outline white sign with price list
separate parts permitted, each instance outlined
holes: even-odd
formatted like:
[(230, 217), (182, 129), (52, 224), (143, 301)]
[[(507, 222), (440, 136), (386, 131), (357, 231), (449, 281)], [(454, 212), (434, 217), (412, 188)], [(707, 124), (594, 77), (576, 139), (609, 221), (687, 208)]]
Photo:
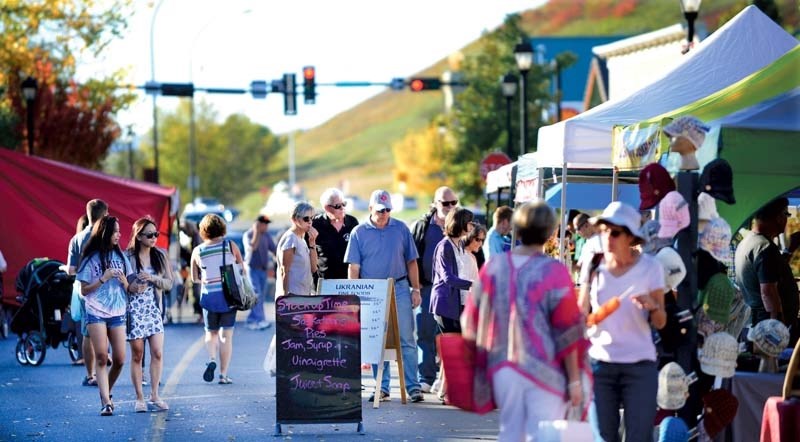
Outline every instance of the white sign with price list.
[(319, 284), (318, 295), (357, 295), (361, 302), (361, 363), (377, 364), (383, 361), (382, 354), (384, 343), (384, 335), (386, 331), (388, 299), (389, 290), (388, 279), (360, 279), (356, 280), (344, 279), (320, 279)]

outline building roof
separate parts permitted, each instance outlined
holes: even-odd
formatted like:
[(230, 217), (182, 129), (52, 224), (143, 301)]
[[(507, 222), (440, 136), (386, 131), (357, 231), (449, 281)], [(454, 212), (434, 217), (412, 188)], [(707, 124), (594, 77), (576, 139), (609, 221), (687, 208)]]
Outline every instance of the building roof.
[(679, 24), (675, 24), (658, 30), (614, 41), (610, 43), (597, 46), (593, 48), (593, 53), (599, 57), (605, 58), (622, 55), (652, 47), (660, 46), (669, 43), (682, 40), (686, 38), (686, 31), (683, 25)]
[(570, 51), (577, 55), (577, 60), (575, 64), (561, 71), (563, 101), (583, 101), (588, 77), (593, 56), (593, 47), (608, 44), (626, 38), (626, 36), (596, 36), (586, 37), (582, 36), (562, 37), (538, 36), (532, 37), (529, 41), (535, 50), (544, 49), (544, 59), (549, 62), (556, 55), (563, 52)]

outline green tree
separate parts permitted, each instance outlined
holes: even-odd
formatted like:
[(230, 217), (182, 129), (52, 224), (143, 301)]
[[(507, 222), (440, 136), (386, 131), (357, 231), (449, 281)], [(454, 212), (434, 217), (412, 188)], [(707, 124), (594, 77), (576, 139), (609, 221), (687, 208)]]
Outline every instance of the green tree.
[[(269, 184), (277, 179), (271, 164), (279, 151), (285, 147), (285, 140), (272, 133), (268, 128), (253, 122), (245, 116), (238, 114), (231, 115), (221, 123), (217, 123), (218, 115), (209, 103), (201, 100), (195, 103), (196, 153), (196, 173), (199, 178), (198, 196), (214, 196), (227, 203), (231, 203), (249, 192)], [(185, 202), (192, 195), (187, 186), (189, 174), (189, 147), (190, 101), (184, 98), (174, 112), (160, 111), (159, 132), (159, 174), (161, 184), (178, 187)], [(143, 164), (152, 164), (152, 154), (151, 133), (143, 137), (139, 150), (143, 158)], [(126, 170), (121, 163), (115, 168)]]
[[(527, 37), (521, 27), (521, 17), (516, 14), (510, 14), (498, 29), (485, 35), (476, 51), (466, 57), (462, 72), (468, 85), (457, 99), (454, 113), (448, 121), (453, 143), (446, 150), (448, 155), (445, 167), (448, 176), (453, 180), (455, 188), (468, 199), (478, 198), (482, 193), (483, 183), (478, 172), (478, 166), (483, 156), (494, 150), (505, 150), (507, 139), (505, 123), (506, 103), (501, 91), (500, 79), (507, 71), (517, 72), (514, 50), (516, 43)], [(552, 104), (553, 98), (550, 94), (550, 80), (555, 70), (551, 65), (543, 66), (534, 64), (528, 74), (528, 98), (529, 152), (536, 151), (536, 129), (551, 122), (542, 120), (542, 109)], [(512, 107), (512, 134), (519, 133), (519, 100), (514, 100)], [(575, 54), (563, 53), (556, 56), (561, 69), (566, 69), (576, 61)], [(515, 135), (512, 145), (517, 149), (519, 145)]]

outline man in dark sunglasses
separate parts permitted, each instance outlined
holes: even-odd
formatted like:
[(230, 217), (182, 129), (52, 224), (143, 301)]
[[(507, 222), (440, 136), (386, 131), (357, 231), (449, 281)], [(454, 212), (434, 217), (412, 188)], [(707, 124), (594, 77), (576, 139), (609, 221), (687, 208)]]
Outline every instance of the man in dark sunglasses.
[[(389, 193), (384, 190), (375, 190), (369, 200), (369, 219), (355, 228), (351, 233), (344, 260), (349, 264), (348, 279), (382, 279), (393, 278), (394, 282), (403, 367), (406, 388), (412, 402), (420, 402), (424, 400), (418, 379), (417, 348), (414, 336), (414, 310), (421, 303), (417, 262), (418, 254), (408, 227), (401, 221), (391, 218), (391, 213), (393, 206)], [(390, 372), (387, 361), (384, 368), (380, 397), (371, 396), (370, 401), (382, 401), (389, 400)], [(373, 368), (373, 373), (377, 372), (376, 364)]]
[(324, 190), (320, 198), (320, 204), (323, 208), (323, 212), (316, 215), (312, 221), (312, 226), (319, 232), (315, 241), (318, 258), (317, 265), (318, 271), (314, 276), (316, 285), (318, 277), (326, 279), (348, 279), (348, 265), (344, 261), (345, 252), (353, 229), (358, 225), (358, 220), (353, 216), (346, 213), (347, 203), (342, 192), (334, 187)]
[(266, 320), (263, 306), (267, 293), (267, 276), (270, 265), (270, 253), (275, 256), (277, 246), (268, 232), (268, 227), (271, 221), (268, 216), (263, 214), (258, 216), (250, 229), (245, 232), (242, 239), (244, 247), (244, 260), (252, 285), (258, 297), (256, 305), (251, 309), (246, 321), (246, 328), (253, 330), (262, 330), (270, 327), (271, 323)]
[(435, 338), (438, 328), (429, 306), (433, 280), (433, 256), (436, 245), (444, 238), (444, 223), (446, 215), (455, 208), (458, 203), (458, 197), (451, 188), (443, 186), (436, 189), (430, 211), (415, 222), (412, 227), (412, 234), (419, 256), (417, 264), (421, 286), (421, 308), (416, 315), (417, 337), (417, 344), (421, 352), (421, 360), (419, 365), (420, 385), (423, 392), (431, 392), (437, 377), (437, 371)]

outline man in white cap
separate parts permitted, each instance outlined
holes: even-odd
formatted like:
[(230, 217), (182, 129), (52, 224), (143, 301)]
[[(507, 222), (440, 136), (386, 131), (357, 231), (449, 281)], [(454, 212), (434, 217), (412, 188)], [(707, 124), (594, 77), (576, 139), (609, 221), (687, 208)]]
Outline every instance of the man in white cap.
[[(414, 317), (413, 310), (421, 304), (421, 298), (418, 267), (417, 263), (418, 255), (411, 232), (403, 222), (391, 218), (392, 205), (389, 193), (384, 190), (375, 190), (369, 200), (369, 219), (355, 228), (351, 233), (344, 261), (349, 264), (348, 273), (349, 279), (394, 279), (399, 331), (406, 389), (412, 402), (420, 402), (424, 400), (418, 379), (417, 348), (414, 336)], [(389, 394), (390, 370), (386, 361), (384, 368), (380, 398), (370, 397), (369, 401), (379, 400), (386, 401), (390, 398)], [(372, 372), (377, 373), (376, 364)]]

